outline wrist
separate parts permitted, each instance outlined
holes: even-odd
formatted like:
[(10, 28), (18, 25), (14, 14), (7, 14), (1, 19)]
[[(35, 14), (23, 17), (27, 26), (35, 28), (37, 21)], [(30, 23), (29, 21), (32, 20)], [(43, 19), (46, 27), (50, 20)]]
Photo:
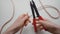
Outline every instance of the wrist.
[(11, 34), (15, 33), (17, 29), (15, 28), (9, 28), (2, 34)]
[(11, 32), (5, 31), (7, 32), (2, 33), (5, 34), (14, 34)]
[(58, 25), (56, 28), (56, 31), (54, 31), (54, 34), (60, 34), (60, 27)]

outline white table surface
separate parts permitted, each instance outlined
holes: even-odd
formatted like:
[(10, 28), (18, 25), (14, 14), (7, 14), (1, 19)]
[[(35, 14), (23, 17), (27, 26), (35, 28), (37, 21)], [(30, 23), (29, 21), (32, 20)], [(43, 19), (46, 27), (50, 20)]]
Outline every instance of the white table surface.
[[(12, 25), (19, 15), (24, 14), (22, 13), (27, 13), (27, 11), (29, 15), (31, 15), (31, 11), (29, 3), (29, 0), (13, 0), (13, 1), (15, 5), (15, 12), (13, 20), (6, 25), (3, 30), (3, 32), (6, 31), (7, 28)], [(12, 5), (10, 0), (0, 0), (0, 27), (8, 20), (9, 20), (12, 15), (12, 11), (13, 13), (12, 9)], [(49, 5), (54, 6), (58, 9), (60, 10), (60, 0), (40, 0), (42, 1), (44, 5)], [(60, 25), (60, 18), (58, 19), (53, 19), (49, 17), (46, 13), (47, 12), (42, 11), (44, 10), (38, 10), (41, 12), (39, 12), (43, 18), (51, 19), (49, 20), (53, 22), (56, 24)], [(28, 26), (26, 26), (23, 30), (22, 34), (35, 34), (34, 31), (33, 26), (30, 24), (32, 23), (28, 24)], [(55, 10), (51, 9), (46, 9), (48, 10), (48, 13), (49, 11), (52, 16), (57, 16), (58, 15)], [(38, 34), (51, 34), (49, 32), (42, 30), (44, 31), (39, 31)], [(36, 4), (37, 7), (41, 6), (40, 5), (39, 0), (34, 0)], [(20, 32), (16, 33), (19, 34), (19, 33)], [(52, 10), (52, 11), (51, 12), (51, 10)]]

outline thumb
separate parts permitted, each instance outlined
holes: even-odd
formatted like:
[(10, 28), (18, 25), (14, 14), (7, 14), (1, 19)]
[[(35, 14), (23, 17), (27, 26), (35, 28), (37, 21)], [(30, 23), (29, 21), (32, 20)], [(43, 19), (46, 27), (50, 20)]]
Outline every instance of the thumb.
[(47, 20), (40, 20), (36, 22), (38, 23), (36, 24), (41, 24), (46, 31), (49, 26), (49, 22), (48, 24)]
[(46, 25), (46, 22), (43, 20), (38, 20), (40, 21), (36, 21), (38, 25), (39, 24)]
[(23, 19), (25, 25), (28, 20), (29, 22), (29, 17), (27, 13), (26, 15)]

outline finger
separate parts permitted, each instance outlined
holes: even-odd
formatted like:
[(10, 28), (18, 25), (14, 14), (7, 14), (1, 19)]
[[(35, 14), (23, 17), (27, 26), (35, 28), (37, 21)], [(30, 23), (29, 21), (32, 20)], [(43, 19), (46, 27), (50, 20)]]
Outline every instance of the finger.
[(22, 19), (24, 22), (25, 24), (27, 20), (28, 22), (29, 16), (27, 15)]
[(19, 16), (18, 19), (22, 19), (26, 14), (23, 14)]
[(25, 26), (26, 26), (30, 23), (32, 22), (28, 20), (27, 22), (26, 20)]
[(35, 25), (37, 26), (38, 29), (41, 25), (42, 24), (40, 24)]
[(40, 31), (44, 29), (43, 26), (41, 26), (39, 27)]
[(43, 27), (43, 29), (47, 30), (47, 26), (48, 26), (47, 22), (43, 20), (39, 20), (41, 21), (37, 21), (37, 24), (41, 24)]
[(26, 19), (24, 19), (25, 23), (25, 25), (26, 27), (28, 23), (32, 23), (31, 22), (29, 19), (28, 13), (27, 13), (24, 18)]
[(28, 15), (28, 13), (24, 14), (23, 14), (18, 17), (22, 18)]
[(36, 24), (41, 24), (45, 25), (47, 23), (43, 20), (38, 20), (40, 21), (36, 21)]
[(25, 20), (23, 21), (28, 20), (29, 16), (28, 17), (27, 13), (23, 19)]
[(37, 24), (37, 29), (40, 30), (44, 29), (43, 28), (43, 25), (42, 27), (40, 23), (38, 26)]
[(17, 21), (18, 22), (26, 16), (26, 14), (23, 14), (21, 15), (17, 18), (15, 22)]
[(26, 26), (27, 26), (29, 22), (30, 21), (26, 21), (25, 27)]

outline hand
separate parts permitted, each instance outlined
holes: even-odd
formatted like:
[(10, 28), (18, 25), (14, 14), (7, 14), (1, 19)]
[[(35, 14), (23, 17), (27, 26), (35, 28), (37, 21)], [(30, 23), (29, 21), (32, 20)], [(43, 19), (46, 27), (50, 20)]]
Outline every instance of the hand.
[(4, 34), (14, 34), (19, 31), (22, 26), (23, 28), (23, 25), (25, 25), (29, 18), (28, 14), (24, 14), (20, 16), (16, 19), (16, 20), (7, 30)]
[[(38, 23), (36, 24), (39, 24), (43, 26), (48, 30), (45, 31), (48, 31), (54, 34), (60, 34), (60, 26), (59, 26), (55, 24), (53, 24), (53, 22), (46, 20), (41, 20), (36, 22)], [(43, 27), (38, 27), (41, 29), (42, 28), (43, 30)]]

